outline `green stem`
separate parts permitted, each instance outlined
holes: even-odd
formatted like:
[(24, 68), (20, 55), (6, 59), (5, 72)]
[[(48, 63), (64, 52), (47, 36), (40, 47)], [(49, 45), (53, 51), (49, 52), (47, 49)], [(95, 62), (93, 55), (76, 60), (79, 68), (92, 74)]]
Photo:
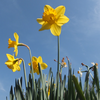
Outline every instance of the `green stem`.
[(32, 60), (31, 51), (29, 47), (29, 51), (31, 63), (31, 68), (30, 68), (32, 72), (32, 77), (34, 89), (35, 95), (34, 94), (35, 100), (37, 100), (36, 97), (37, 97), (36, 94), (36, 89), (34, 77), (33, 68)]
[(59, 46), (60, 48), (59, 37), (58, 35), (58, 57), (57, 70), (57, 74), (58, 72), (57, 77), (57, 100), (59, 99), (59, 48), (60, 50)]
[(35, 83), (34, 78), (33, 67), (32, 61), (31, 50), (29, 49), (30, 56), (31, 64), (31, 68), (30, 68), (32, 72), (32, 76), (34, 89), (35, 89)]
[(34, 96), (35, 100), (37, 100), (36, 97), (37, 97), (36, 90), (35, 82), (34, 77), (33, 67), (32, 60), (31, 51), (29, 47), (30, 46), (25, 45), (27, 44), (21, 43), (17, 46), (23, 46), (27, 47), (29, 51), (31, 64), (30, 68), (32, 72), (32, 77), (33, 83), (32, 81), (34, 90), (35, 94), (34, 92), (35, 95)]
[(60, 46), (59, 39), (59, 35), (58, 37), (58, 65), (57, 70), (59, 73), (59, 56)]
[(23, 59), (21, 58), (17, 59), (20, 60), (22, 60), (23, 64), (24, 76), (26, 89), (27, 89), (27, 83), (26, 72), (25, 63)]
[(26, 88), (27, 90), (27, 82), (26, 73), (25, 64), (24, 60), (22, 60), (23, 62), (23, 66), (24, 72), (24, 76)]

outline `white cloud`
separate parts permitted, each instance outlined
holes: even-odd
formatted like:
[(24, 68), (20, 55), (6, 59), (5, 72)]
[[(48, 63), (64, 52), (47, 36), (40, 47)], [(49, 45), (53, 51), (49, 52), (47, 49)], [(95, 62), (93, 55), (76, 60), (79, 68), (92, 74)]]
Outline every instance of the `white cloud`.
[(96, 34), (100, 34), (100, 1), (99, 0), (95, 0), (95, 1), (89, 3), (94, 3), (90, 5), (89, 8), (88, 10), (87, 8), (88, 12), (89, 13), (84, 13), (84, 18), (83, 16), (77, 17), (79, 16), (75, 16), (70, 18), (72, 21), (71, 25), (74, 25), (72, 26), (74, 27), (70, 26), (74, 29), (70, 31), (74, 32), (75, 32), (75, 31), (81, 34), (82, 33), (84, 33), (84, 35), (89, 36), (94, 36)]
[(1, 82), (0, 83), (0, 90), (6, 92), (6, 91), (3, 86)]

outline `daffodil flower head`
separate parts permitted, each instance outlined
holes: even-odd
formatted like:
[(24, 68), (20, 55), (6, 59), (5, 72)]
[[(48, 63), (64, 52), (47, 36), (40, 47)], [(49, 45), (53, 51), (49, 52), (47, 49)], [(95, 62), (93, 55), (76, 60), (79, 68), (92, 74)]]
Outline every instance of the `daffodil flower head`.
[[(96, 65), (97, 70), (98, 68), (98, 63), (91, 62), (91, 63), (93, 66)], [(94, 66), (92, 69), (92, 71), (94, 71)]]
[[(33, 69), (34, 73), (37, 73), (39, 75), (40, 74), (39, 69), (38, 63), (40, 63), (42, 71), (43, 70), (45, 69), (49, 66), (47, 64), (43, 62), (42, 57), (40, 55), (38, 58), (34, 56), (32, 58)], [(31, 66), (31, 63), (27, 64), (30, 66)], [(31, 71), (30, 70), (30, 72), (31, 72)]]
[(63, 60), (66, 58), (63, 57), (61, 65), (63, 66), (61, 67), (67, 67), (67, 65), (65, 61)]
[(51, 33), (55, 36), (59, 36), (61, 33), (61, 26), (69, 21), (69, 18), (64, 15), (65, 11), (65, 7), (61, 5), (62, 6), (58, 6), (58, 7), (54, 9), (49, 5), (45, 5), (44, 8), (44, 12), (42, 18), (37, 18), (37, 22), (43, 26), (38, 30), (41, 31), (50, 29)]
[(98, 63), (91, 62), (92, 65), (94, 66), (94, 65), (98, 66)]
[(11, 68), (13, 72), (18, 71), (22, 70), (21, 69), (19, 65), (21, 64), (22, 60), (18, 60), (18, 58), (16, 58), (15, 60), (14, 55), (6, 54), (6, 55), (8, 59), (5, 63), (10, 70)]
[(82, 70), (81, 72), (82, 68), (79, 68), (79, 71), (76, 73), (80, 74), (80, 77), (82, 77)]
[(19, 42), (19, 37), (17, 33), (15, 31), (14, 36), (14, 37), (16, 41), (12, 41), (11, 38), (9, 38), (8, 43), (8, 48), (14, 47), (15, 56), (17, 56), (18, 52), (18, 50), (17, 46), (19, 45), (18, 40)]
[(67, 67), (67, 66), (66, 62), (63, 62), (61, 63), (62, 67)]

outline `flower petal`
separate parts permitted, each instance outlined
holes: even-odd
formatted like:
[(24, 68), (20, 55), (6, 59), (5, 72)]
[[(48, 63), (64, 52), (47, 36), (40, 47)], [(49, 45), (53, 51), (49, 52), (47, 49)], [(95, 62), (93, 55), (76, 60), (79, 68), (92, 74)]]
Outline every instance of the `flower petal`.
[(6, 55), (8, 59), (8, 60), (13, 61), (14, 59), (14, 54), (13, 56), (9, 54), (6, 54)]
[(27, 64), (29, 65), (30, 66), (31, 66), (31, 62)]
[(16, 68), (13, 68), (12, 71), (15, 72), (16, 70)]
[(16, 69), (18, 71), (22, 70), (21, 69), (20, 66), (17, 66)]
[(51, 24), (50, 24), (46, 22), (42, 25), (41, 29), (38, 30), (40, 31), (47, 30), (51, 28)]
[(9, 37), (8, 44), (8, 48), (14, 47), (14, 46), (16, 43), (16, 41), (12, 41)]
[(42, 70), (47, 68), (49, 66), (45, 63), (41, 63), (41, 68)]
[(9, 60), (4, 63), (9, 66), (13, 64), (13, 63), (14, 62)]
[(60, 16), (57, 21), (57, 25), (61, 26), (69, 21), (69, 18), (64, 15), (62, 16)]
[(37, 57), (33, 56), (32, 58), (32, 62), (35, 61), (37, 61)]
[(37, 18), (37, 22), (42, 25), (46, 22), (45, 21), (44, 22), (42, 18)]
[(65, 7), (63, 6), (59, 6), (56, 8), (55, 9), (57, 13), (57, 18), (62, 15), (64, 15), (65, 11)]
[(8, 66), (10, 65), (8, 65), (6, 66), (10, 69), (13, 69), (13, 65)]
[(18, 52), (17, 45), (14, 45), (14, 46), (15, 51), (14, 49), (15, 54), (15, 58), (18, 54)]
[(44, 12), (49, 9), (54, 9), (49, 5), (45, 5), (44, 8)]
[(42, 57), (40, 55), (37, 60), (37, 62), (41, 64), (42, 62)]
[(34, 73), (37, 73), (39, 76), (39, 70), (37, 66), (34, 70)]
[(96, 64), (93, 62), (90, 63), (94, 66)]
[(40, 73), (38, 69), (36, 73), (39, 75)]
[(21, 70), (19, 65), (18, 64), (14, 64), (13, 67), (12, 71), (15, 72), (16, 70), (19, 71)]
[[(17, 57), (15, 61), (16, 61), (16, 64), (19, 66), (22, 63), (22, 60), (18, 60), (18, 58)], [(16, 60), (17, 60), (17, 61)]]
[(58, 26), (56, 23), (52, 25), (50, 29), (51, 33), (55, 36), (59, 36), (61, 33), (61, 26)]
[(18, 45), (19, 38), (18, 34), (15, 32), (14, 35), (15, 40), (16, 38), (16, 42)]

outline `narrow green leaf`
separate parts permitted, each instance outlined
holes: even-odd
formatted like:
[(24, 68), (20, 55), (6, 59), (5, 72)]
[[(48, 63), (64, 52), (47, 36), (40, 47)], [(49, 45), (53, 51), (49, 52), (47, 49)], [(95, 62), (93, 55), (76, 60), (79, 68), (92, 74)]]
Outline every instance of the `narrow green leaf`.
[(94, 82), (95, 82), (98, 95), (98, 100), (100, 99), (100, 94), (99, 83), (99, 79), (98, 72), (95, 64), (94, 66)]
[(78, 93), (81, 100), (86, 100), (83, 94), (83, 91), (82, 91), (77, 79), (74, 74), (73, 77), (73, 81), (75, 85), (77, 92)]
[(14, 100), (13, 88), (11, 85), (10, 94), (10, 100)]

